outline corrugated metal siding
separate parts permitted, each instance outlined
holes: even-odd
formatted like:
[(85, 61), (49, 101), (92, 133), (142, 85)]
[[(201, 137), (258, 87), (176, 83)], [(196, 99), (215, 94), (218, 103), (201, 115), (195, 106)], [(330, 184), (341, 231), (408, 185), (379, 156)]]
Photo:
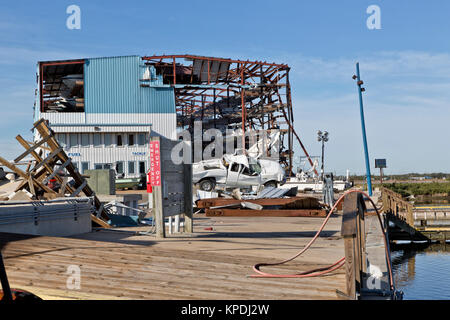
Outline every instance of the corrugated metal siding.
[(142, 112), (163, 113), (175, 113), (175, 97), (173, 88), (163, 88), (145, 87), (141, 87), (141, 94)]
[(49, 121), (50, 125), (53, 124), (82, 124), (86, 123), (86, 114), (84, 113), (76, 113), (74, 112), (70, 113), (66, 112), (66, 113), (61, 112), (57, 113), (53, 112), (54, 113), (40, 113), (40, 116), (45, 119)]
[(86, 59), (85, 68), (85, 113), (175, 113), (175, 100), (173, 88), (152, 88), (140, 86), (143, 73), (145, 68), (139, 56), (130, 56), (126, 57), (118, 57)]
[(176, 139), (176, 113), (146, 113), (136, 114), (132, 113), (114, 114), (108, 113), (110, 114), (86, 114), (86, 123), (95, 124), (103, 124), (101, 123), (110, 124), (118, 123), (131, 124), (152, 124), (152, 133), (156, 134), (161, 135), (170, 139)]
[(96, 129), (96, 126), (63, 126), (57, 125), (59, 126), (51, 126), (52, 130), (56, 133), (117, 133), (128, 132), (133, 133), (140, 132), (144, 132), (146, 133), (151, 132), (151, 126), (98, 126), (98, 129)]
[(96, 58), (90, 59), (86, 59), (84, 70), (85, 74), (85, 109), (86, 113), (107, 113), (136, 112), (139, 110), (140, 102), (139, 88), (140, 66), (140, 57), (136, 56), (130, 56), (126, 57)]

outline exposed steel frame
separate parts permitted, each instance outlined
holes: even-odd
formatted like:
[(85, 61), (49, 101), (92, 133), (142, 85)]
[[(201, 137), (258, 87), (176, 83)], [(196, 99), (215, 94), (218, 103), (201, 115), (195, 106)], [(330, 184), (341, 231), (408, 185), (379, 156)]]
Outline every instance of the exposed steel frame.
[(39, 91), (40, 111), (42, 112), (44, 111), (43, 106), (44, 108), (44, 93), (45, 93), (43, 89), (43, 79), (44, 67), (49, 66), (67, 65), (72, 64), (84, 64), (86, 60), (82, 59), (81, 59), (76, 60), (54, 61), (43, 62), (39, 62), (39, 73), (38, 77), (39, 85)]
[[(241, 128), (244, 133), (250, 130), (266, 129), (273, 129), (278, 128), (288, 136), (287, 156), (287, 160), (284, 164), (287, 172), (292, 174), (293, 142), (295, 136), (312, 166), (313, 162), (300, 139), (293, 126), (293, 115), (291, 93), (289, 78), (290, 67), (286, 64), (271, 63), (264, 61), (255, 61), (231, 59), (184, 54), (180, 55), (162, 55), (146, 56), (141, 58), (147, 63), (166, 70), (171, 70), (171, 74), (165, 74), (165, 81), (174, 87), (177, 114), (183, 121), (178, 126), (193, 130), (193, 118), (199, 118), (203, 121), (205, 113), (213, 113), (210, 109), (214, 108), (213, 118), (212, 122), (215, 127), (220, 118), (225, 119), (227, 115), (222, 114), (222, 109), (216, 104), (222, 102), (230, 106), (230, 98), (235, 97), (236, 106), (240, 96), (240, 118)], [(200, 70), (200, 78), (193, 82), (194, 74), (194, 61), (201, 61)], [(212, 72), (211, 67), (213, 63), (223, 63), (228, 66), (226, 71), (220, 72), (220, 64), (216, 72)], [(191, 73), (190, 81), (183, 81), (177, 80), (177, 76), (181, 76), (181, 70)], [(202, 71), (206, 62), (207, 79), (201, 80)], [(264, 108), (273, 105), (279, 105), (276, 109)], [(243, 145), (245, 145), (245, 136), (242, 135)], [(284, 123), (277, 120), (284, 118)], [(190, 118), (190, 122), (186, 120)]]

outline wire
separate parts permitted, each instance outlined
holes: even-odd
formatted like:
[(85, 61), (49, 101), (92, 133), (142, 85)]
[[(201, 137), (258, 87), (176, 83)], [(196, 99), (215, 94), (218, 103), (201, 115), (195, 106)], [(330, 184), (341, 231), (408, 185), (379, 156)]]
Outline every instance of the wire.
[(361, 193), (369, 199), (377, 214), (383, 233), (385, 245), (385, 251), (390, 279), (390, 284), (391, 290), (394, 290), (393, 278), (391, 262), (389, 256), (387, 237), (384, 228), (379, 211), (372, 199), (365, 192), (358, 190), (349, 190), (340, 197), (330, 210), (316, 234), (305, 247), (292, 257), (277, 263), (260, 263), (253, 266), (253, 270), (258, 274), (250, 275), (253, 278), (298, 278), (315, 277), (329, 273), (342, 267), (345, 263), (345, 256), (336, 262), (328, 267), (320, 268), (302, 272), (297, 274), (272, 274), (263, 272), (259, 269), (264, 266), (269, 266), (282, 265), (295, 259), (308, 250), (318, 237), (324, 228), (333, 212), (341, 201), (350, 193)]

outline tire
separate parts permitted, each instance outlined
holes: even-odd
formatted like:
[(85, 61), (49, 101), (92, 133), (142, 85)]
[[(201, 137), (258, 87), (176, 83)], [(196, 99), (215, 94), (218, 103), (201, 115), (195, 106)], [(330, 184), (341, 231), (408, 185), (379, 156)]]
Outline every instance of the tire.
[(273, 181), (270, 181), (264, 184), (264, 186), (265, 188), (270, 187), (272, 187), (277, 188), (278, 184), (277, 183)]
[(211, 179), (207, 179), (200, 182), (199, 186), (202, 191), (205, 191), (209, 192), (214, 190), (215, 186), (215, 181)]

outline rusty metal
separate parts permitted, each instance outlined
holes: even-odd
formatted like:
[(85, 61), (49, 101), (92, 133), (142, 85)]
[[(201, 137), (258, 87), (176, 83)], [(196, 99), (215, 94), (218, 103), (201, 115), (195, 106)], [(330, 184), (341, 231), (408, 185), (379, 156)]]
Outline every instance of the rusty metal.
[(326, 210), (312, 209), (300, 209), (288, 210), (284, 209), (276, 210), (262, 209), (264, 210), (239, 209), (206, 209), (205, 211), (207, 217), (221, 216), (222, 217), (226, 216), (231, 217), (253, 217), (257, 216), (262, 217), (324, 217), (328, 214)]
[[(228, 205), (239, 204), (242, 202), (248, 202), (264, 206), (280, 206), (293, 207), (290, 205), (301, 205), (298, 203), (309, 201), (310, 205), (309, 206), (310, 209), (313, 209), (313, 205), (317, 207), (317, 204), (311, 204), (311, 197), (292, 197), (288, 198), (277, 198), (257, 199), (241, 200), (222, 198), (216, 198), (204, 199), (198, 200), (196, 204), (199, 209)], [(318, 200), (315, 197), (314, 200)]]
[[(293, 114), (289, 74), (290, 69), (288, 65), (258, 61), (231, 59), (183, 54), (184, 55), (162, 55), (146, 56), (142, 58), (146, 64), (154, 66), (163, 78), (163, 84), (174, 87), (178, 127), (189, 130), (192, 134), (194, 121), (199, 120), (203, 122), (203, 129), (216, 128), (224, 132), (229, 125), (242, 127), (242, 145), (245, 146), (245, 133), (254, 130), (261, 130), (280, 129), (281, 137), (281, 143), (280, 154), (286, 155), (286, 160), (280, 161), (290, 175), (292, 174), (293, 160), (293, 136), (295, 135), (303, 151), (313, 165), (304, 145), (294, 130), (292, 123), (294, 119)], [(282, 151), (285, 134), (288, 134), (288, 147)], [(285, 122), (279, 121), (284, 118)]]

